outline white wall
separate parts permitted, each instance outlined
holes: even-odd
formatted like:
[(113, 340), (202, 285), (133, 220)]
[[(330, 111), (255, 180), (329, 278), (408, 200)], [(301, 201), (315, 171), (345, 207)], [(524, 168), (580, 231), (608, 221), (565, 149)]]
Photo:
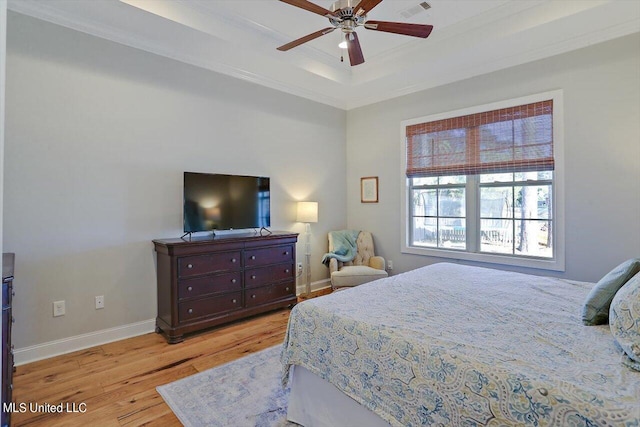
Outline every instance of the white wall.
[[(640, 255), (640, 35), (636, 34), (580, 50), (349, 111), (347, 117), (347, 194), (348, 224), (349, 228), (368, 229), (374, 233), (377, 252), (394, 261), (394, 274), (432, 263), (451, 260), (400, 253), (400, 196), (402, 177), (400, 169), (400, 122), (404, 120), (557, 89), (564, 90), (565, 137), (566, 271), (560, 274), (537, 270), (511, 269), (538, 274), (553, 274), (575, 279), (595, 281), (623, 260)], [(364, 176), (379, 176), (380, 204), (360, 204), (359, 199), (359, 179)]]
[[(91, 332), (156, 318), (156, 279), (152, 238), (180, 237), (182, 229), (182, 172), (193, 171), (271, 176), (272, 229), (304, 232), (304, 225), (295, 223), (295, 200), (319, 201), (321, 222), (312, 226), (312, 260), (319, 260), (326, 249), (326, 232), (346, 225), (345, 155), (346, 115), (344, 111), (123, 46), (14, 13), (9, 13), (7, 48), (7, 98), (4, 233), (5, 250), (17, 253), (14, 341), (18, 349)], [(66, 316), (52, 318), (52, 301), (66, 300)], [(327, 270), (316, 261), (312, 270), (314, 282), (327, 277)], [(106, 309), (94, 310), (94, 296), (104, 294)], [(303, 261), (304, 243), (300, 235), (297, 260)]]

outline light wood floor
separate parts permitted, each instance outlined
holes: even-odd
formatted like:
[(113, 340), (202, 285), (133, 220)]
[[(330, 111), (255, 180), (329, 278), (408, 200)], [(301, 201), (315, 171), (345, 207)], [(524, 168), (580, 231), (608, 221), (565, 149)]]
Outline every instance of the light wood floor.
[[(141, 426), (181, 426), (179, 421), (155, 389), (156, 387), (205, 370), (277, 344), (283, 341), (290, 310), (284, 309), (217, 328), (188, 338), (183, 343), (168, 345), (161, 335), (152, 333), (17, 367), (14, 377), (14, 400), (17, 404), (33, 402), (56, 405), (63, 402), (79, 407), (81, 403), (86, 404), (86, 413), (41, 414), (25, 412), (12, 414), (12, 426)], [(329, 292), (325, 291), (313, 295), (318, 296)]]

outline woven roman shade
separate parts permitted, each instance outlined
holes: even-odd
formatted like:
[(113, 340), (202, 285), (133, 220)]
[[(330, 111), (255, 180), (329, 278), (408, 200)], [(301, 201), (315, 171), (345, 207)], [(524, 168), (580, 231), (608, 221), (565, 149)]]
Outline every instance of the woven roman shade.
[(536, 171), (554, 170), (553, 143), (553, 100), (547, 100), (540, 102), (412, 125), (406, 127), (407, 159), (407, 177), (419, 177)]

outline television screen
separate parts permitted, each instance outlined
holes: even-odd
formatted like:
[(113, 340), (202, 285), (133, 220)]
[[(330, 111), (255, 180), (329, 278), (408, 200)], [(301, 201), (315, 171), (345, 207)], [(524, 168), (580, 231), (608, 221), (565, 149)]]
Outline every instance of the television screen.
[(262, 177), (230, 175), (184, 172), (184, 186), (183, 191), (184, 209), (183, 214), (184, 232), (190, 232), (270, 227), (270, 181), (268, 177)]

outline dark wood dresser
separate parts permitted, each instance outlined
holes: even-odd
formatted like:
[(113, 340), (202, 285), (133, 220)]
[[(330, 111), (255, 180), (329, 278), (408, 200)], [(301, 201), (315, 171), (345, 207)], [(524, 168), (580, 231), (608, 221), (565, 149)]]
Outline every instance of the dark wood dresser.
[(2, 257), (2, 403), (1, 426), (9, 426), (11, 413), (5, 411), (9, 406), (12, 401), (13, 377), (14, 364), (13, 355), (13, 348), (11, 338), (12, 325), (13, 321), (12, 312), (13, 283), (14, 267), (15, 257), (13, 253), (4, 253)]
[(268, 235), (244, 234), (178, 239), (153, 240), (157, 254), (157, 285), (158, 313), (156, 321), (156, 332), (163, 333), (169, 343), (180, 343), (186, 334), (264, 312), (296, 304), (295, 268), (297, 233), (274, 232)]

